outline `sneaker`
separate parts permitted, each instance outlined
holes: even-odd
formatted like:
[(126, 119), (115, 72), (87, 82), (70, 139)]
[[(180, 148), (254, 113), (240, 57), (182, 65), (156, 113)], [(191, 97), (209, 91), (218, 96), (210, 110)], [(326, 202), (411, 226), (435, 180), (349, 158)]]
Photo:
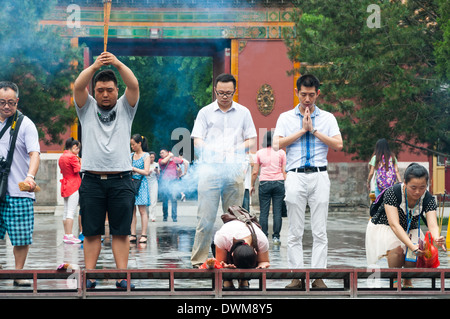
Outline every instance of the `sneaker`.
[(280, 239), (276, 237), (274, 237), (273, 240), (273, 245), (280, 245), (281, 243)]
[[(127, 280), (124, 280), (120, 281), (116, 281), (116, 288), (121, 289), (122, 289), (126, 290), (127, 288)], [(131, 283), (130, 284), (130, 288), (131, 290), (135, 289), (135, 285)]]
[(77, 244), (81, 243), (81, 239), (80, 241), (77, 237), (76, 239), (73, 235), (64, 235), (63, 241), (65, 242), (63, 243), (72, 244)]

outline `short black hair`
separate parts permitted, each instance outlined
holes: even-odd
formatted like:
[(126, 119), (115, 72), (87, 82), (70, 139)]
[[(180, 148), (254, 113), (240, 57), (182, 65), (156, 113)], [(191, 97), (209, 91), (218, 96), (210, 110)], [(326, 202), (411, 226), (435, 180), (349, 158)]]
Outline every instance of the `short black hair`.
[(248, 269), (252, 268), (256, 268), (257, 264), (257, 254), (253, 247), (247, 244), (246, 244), (244, 240), (237, 240), (232, 246), (228, 255), (228, 262), (234, 264), (238, 268)]
[(215, 86), (217, 86), (217, 83), (220, 82), (225, 82), (223, 83), (229, 82), (233, 82), (234, 88), (236, 88), (236, 80), (234, 76), (230, 74), (224, 73), (217, 76), (215, 82)]
[(0, 84), (0, 89), (4, 89), (6, 90), (8, 88), (13, 90), (14, 91), (15, 91), (17, 99), (19, 96), (19, 90), (18, 86), (14, 83), (9, 81), (1, 81)]
[(300, 90), (301, 86), (310, 87), (315, 87), (316, 92), (319, 90), (320, 86), (320, 82), (318, 79), (318, 78), (311, 74), (307, 74), (302, 76), (297, 80), (297, 89)]
[(106, 82), (113, 81), (116, 87), (117, 87), (117, 83), (118, 83), (116, 75), (113, 70), (108, 69), (100, 71), (95, 77), (94, 80), (94, 89), (98, 81), (102, 82)]

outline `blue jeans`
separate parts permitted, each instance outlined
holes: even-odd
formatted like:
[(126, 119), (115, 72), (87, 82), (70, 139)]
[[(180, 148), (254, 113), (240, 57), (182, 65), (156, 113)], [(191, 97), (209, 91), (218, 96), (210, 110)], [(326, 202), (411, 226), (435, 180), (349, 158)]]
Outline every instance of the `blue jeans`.
[(271, 200), (273, 205), (273, 238), (280, 238), (280, 233), (282, 225), (282, 210), (283, 202), (285, 194), (284, 181), (282, 180), (278, 180), (276, 181), (260, 181), (259, 186), (260, 221), (259, 221), (263, 231), (266, 236), (268, 236), (268, 219), (270, 208)]
[(245, 189), (244, 194), (243, 200), (242, 207), (248, 211), (249, 213), (250, 211), (250, 198), (249, 189)]
[(162, 180), (160, 185), (161, 191), (161, 196), (163, 215), (163, 220), (167, 220), (168, 216), (168, 203), (170, 200), (171, 204), (171, 213), (173, 221), (177, 221), (177, 194), (175, 190), (175, 186), (176, 180)]

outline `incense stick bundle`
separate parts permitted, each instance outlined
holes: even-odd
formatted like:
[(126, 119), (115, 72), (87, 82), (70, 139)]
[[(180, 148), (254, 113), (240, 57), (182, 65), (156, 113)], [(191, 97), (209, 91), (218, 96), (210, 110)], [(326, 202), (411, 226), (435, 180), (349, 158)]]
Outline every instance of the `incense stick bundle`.
[(110, 14), (111, 8), (111, 4), (112, 0), (103, 0), (104, 6), (104, 50), (106, 53), (107, 49), (108, 35), (109, 26)]
[[(19, 185), (19, 189), (22, 191), (30, 191), (31, 188), (29, 184), (24, 182), (20, 182)], [(39, 186), (36, 186), (36, 187), (33, 192), (39, 192), (41, 190)]]
[(446, 195), (446, 194), (445, 191), (443, 195), (442, 193), (440, 204), (439, 202), (438, 213), (438, 218), (439, 232), (439, 236), (441, 233), (442, 228), (444, 213), (445, 203)]

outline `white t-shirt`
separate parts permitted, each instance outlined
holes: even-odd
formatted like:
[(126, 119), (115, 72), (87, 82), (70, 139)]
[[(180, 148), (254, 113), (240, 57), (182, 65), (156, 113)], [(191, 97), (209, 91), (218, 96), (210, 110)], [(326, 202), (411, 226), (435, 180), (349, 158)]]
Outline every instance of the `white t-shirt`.
[[(239, 240), (251, 235), (251, 233), (246, 224), (240, 221), (234, 220), (226, 223), (217, 231), (214, 237), (214, 244), (221, 249), (228, 251), (230, 250), (233, 244), (233, 238)], [(269, 243), (267, 237), (257, 225), (253, 225), (257, 239), (258, 243), (258, 249), (261, 254), (269, 250)]]
[(157, 182), (158, 179), (157, 176), (155, 169), (158, 168), (159, 170), (159, 164), (156, 162), (152, 162), (154, 163), (150, 164), (150, 173), (147, 177), (149, 183), (152, 182)]
[(119, 172), (132, 170), (130, 155), (131, 126), (138, 107), (138, 103), (133, 107), (130, 106), (124, 94), (118, 99), (116, 105), (110, 110), (106, 111), (99, 108), (95, 99), (90, 94), (86, 103), (82, 108), (78, 107), (75, 100), (76, 111), (82, 126), (82, 171), (97, 171), (102, 172), (114, 171)]
[[(9, 175), (8, 178), (8, 188), (7, 193), (12, 197), (22, 197), (35, 198), (35, 192), (28, 192), (20, 191), (18, 183), (24, 181), (28, 172), (30, 161), (29, 152), (40, 152), (40, 147), (38, 133), (36, 126), (27, 116), (24, 116), (23, 120), (19, 129)], [(0, 156), (3, 156), (6, 160), (10, 145), (10, 132), (11, 128), (8, 128), (4, 134), (0, 141)], [(0, 132), (8, 121), (6, 120), (2, 123), (0, 123)]]

